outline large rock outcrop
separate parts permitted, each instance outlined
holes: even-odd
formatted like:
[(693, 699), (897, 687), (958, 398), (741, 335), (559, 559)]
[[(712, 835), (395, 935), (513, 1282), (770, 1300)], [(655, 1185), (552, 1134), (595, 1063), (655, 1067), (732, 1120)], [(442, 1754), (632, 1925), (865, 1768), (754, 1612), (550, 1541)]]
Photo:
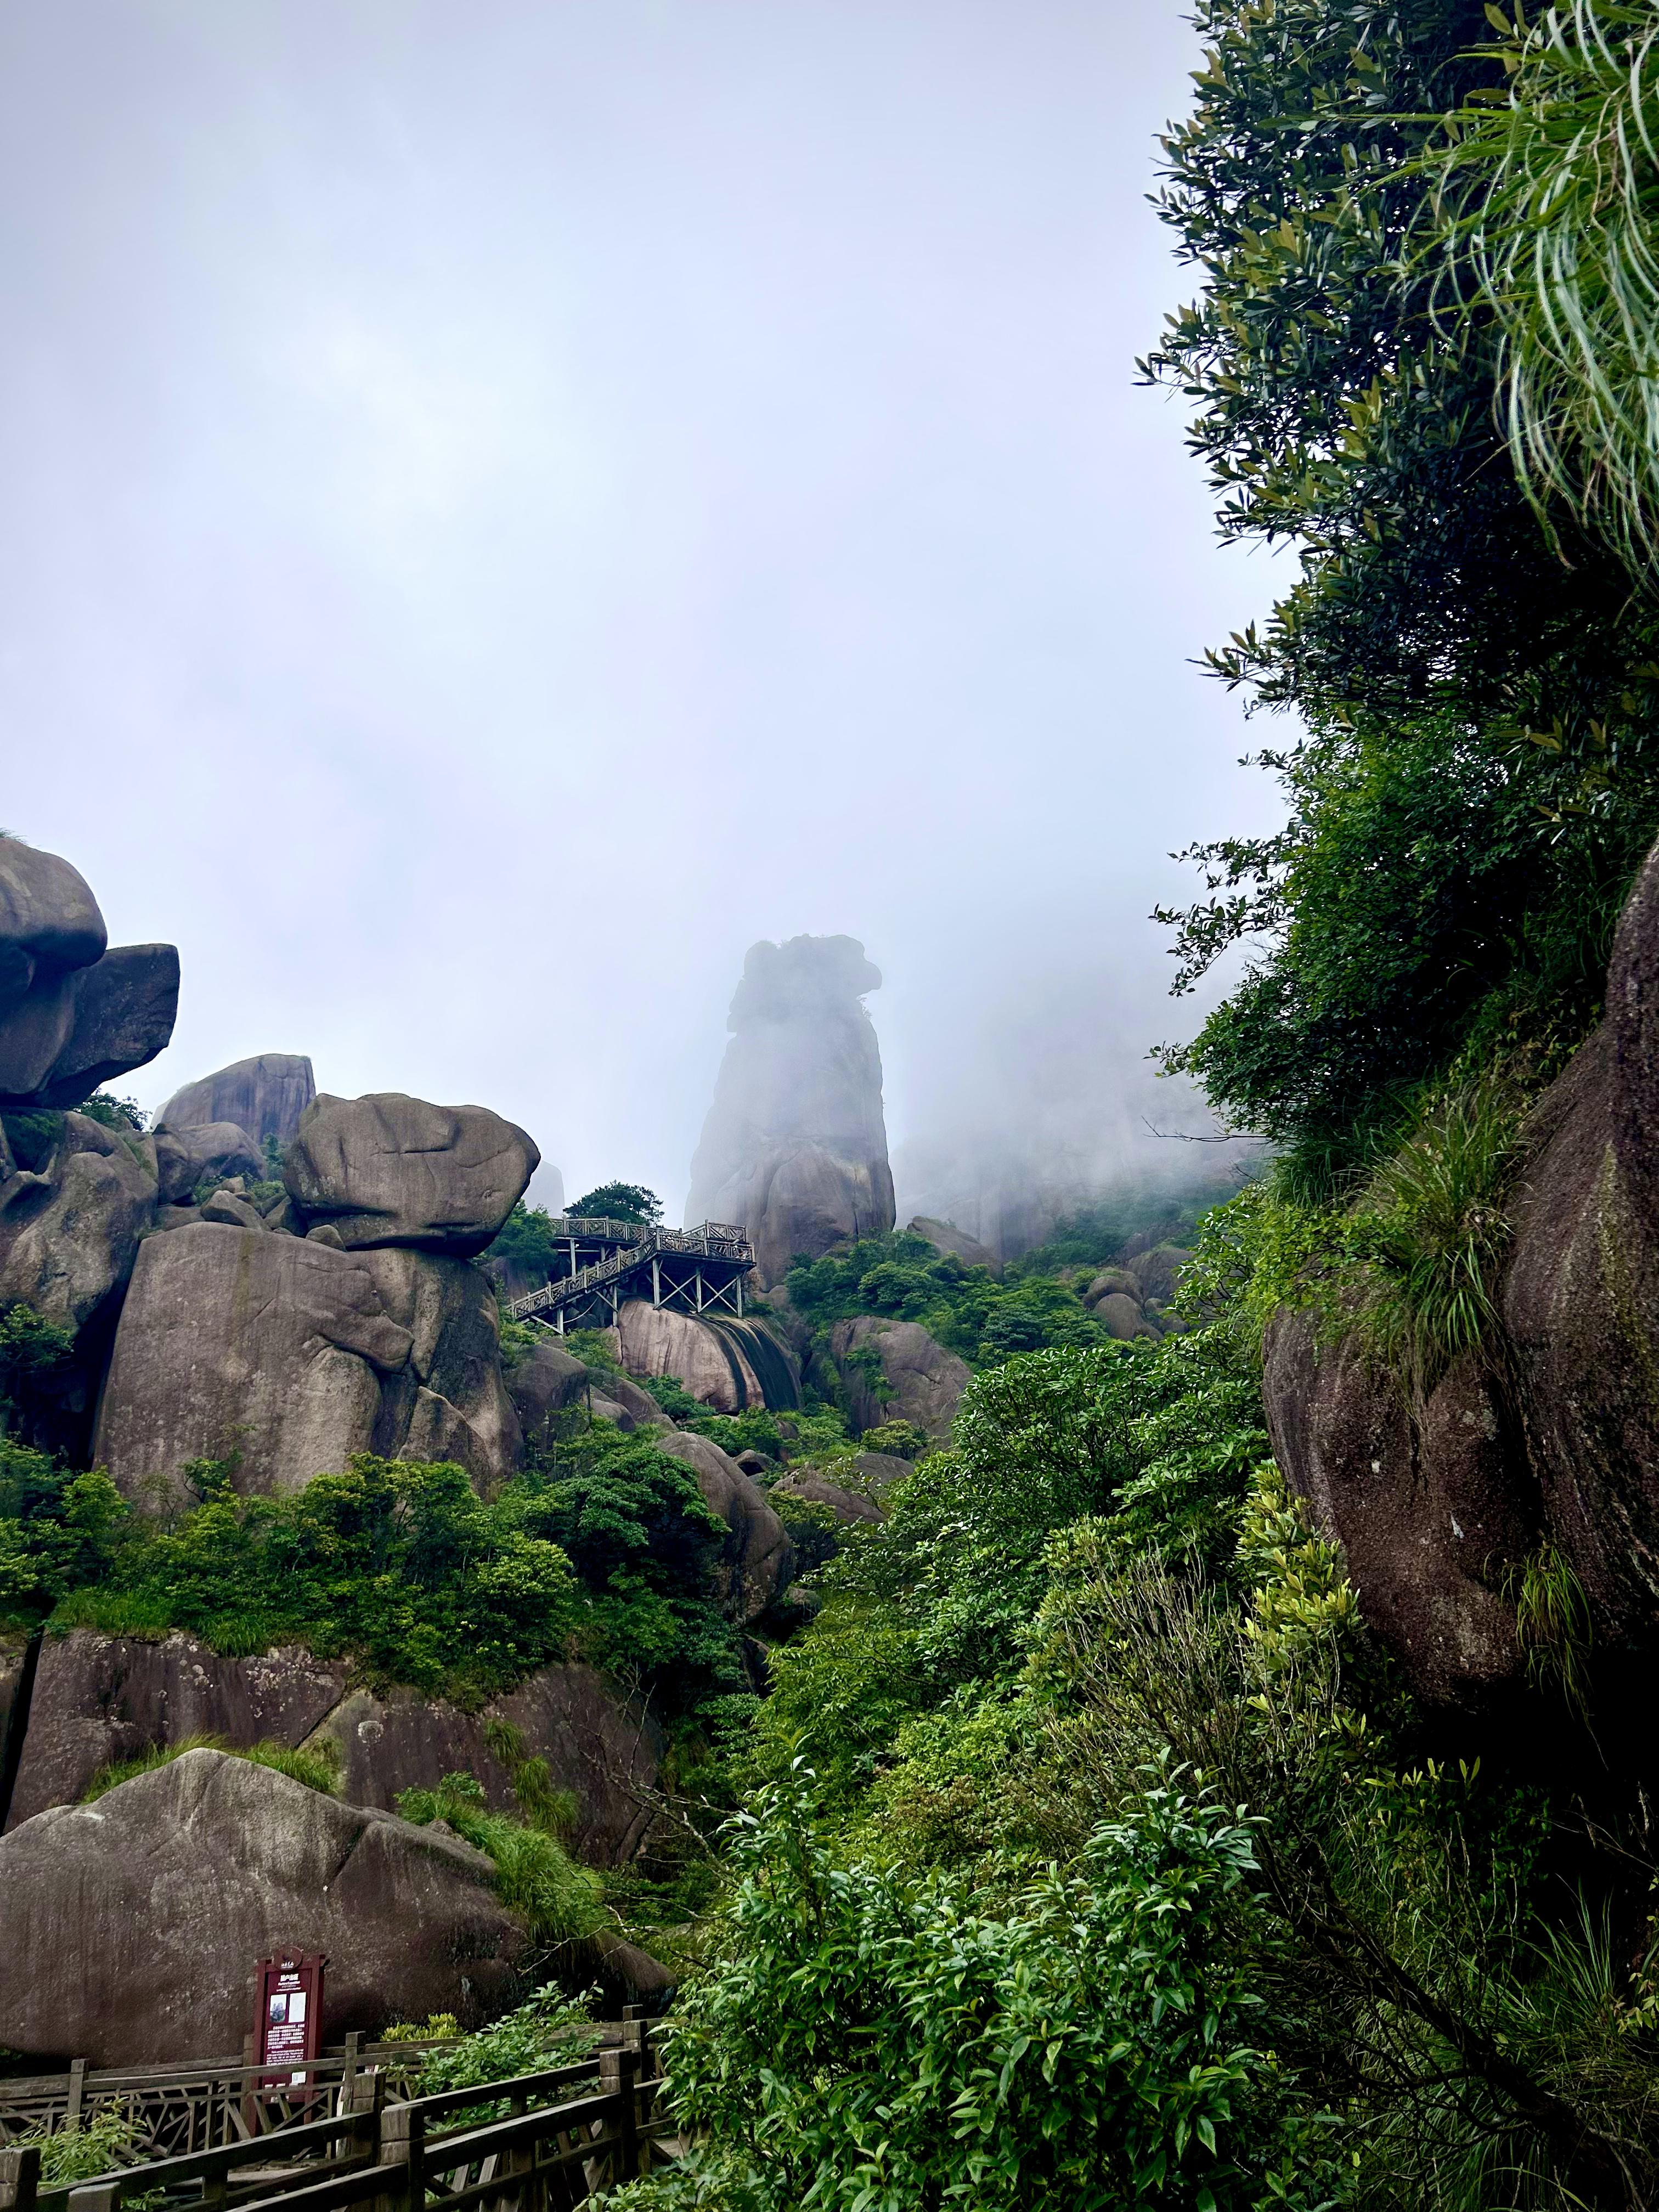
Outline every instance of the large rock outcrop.
[(1415, 1692), (1431, 1707), (1485, 1705), (1521, 1680), (1524, 1665), (1506, 1580), (1536, 1541), (1536, 1515), (1517, 1494), (1516, 1464), (1498, 1392), (1473, 1356), (1467, 1356), (1440, 1382), (1418, 1419), (1401, 1388), (1352, 1340), (1322, 1347), (1304, 1316), (1284, 1311), (1272, 1323), (1266, 1346), (1264, 1399), (1282, 1473), (1310, 1506), (1318, 1527), (1341, 1540), (1366, 1620), (1396, 1654)]
[(744, 1224), (756, 1246), (759, 1279), (765, 1286), (779, 1282), (797, 1253), (816, 1256), (845, 1238), (888, 1231), (895, 1224), (894, 1197), (883, 1114), (880, 1052), (862, 997), (880, 986), (880, 974), (850, 937), (798, 937), (780, 945), (765, 941), (750, 948), (728, 1018), (732, 1035), (693, 1164), (687, 1221), (719, 1220)]
[(154, 1141), (131, 1132), (110, 1129), (82, 1115), (68, 1113), (41, 1171), (17, 1169), (0, 1180), (0, 1310), (15, 1302), (26, 1304), (58, 1327), (76, 1332), (109, 1315), (126, 1288), (144, 1233), (154, 1219), (157, 1200), (157, 1168)]
[(1659, 1196), (1654, 1154), (1659, 1147), (1659, 1097), (1647, 1030), (1659, 990), (1659, 910), (1651, 860), (1619, 933), (1603, 1026), (1539, 1104), (1528, 1125), (1529, 1158), (1511, 1206), (1516, 1242), (1502, 1299), (1516, 1411), (1549, 1535), (1571, 1564), (1589, 1598), (1599, 1642), (1615, 1649), (1659, 1654)]
[(853, 1425), (861, 1431), (896, 1419), (908, 1421), (938, 1441), (947, 1440), (959, 1401), (971, 1376), (963, 1360), (943, 1346), (919, 1323), (861, 1316), (836, 1323), (830, 1334), (830, 1355), (841, 1376)]
[(781, 1519), (757, 1484), (712, 1441), (690, 1431), (678, 1431), (662, 1438), (659, 1448), (690, 1468), (706, 1504), (726, 1522), (727, 1533), (712, 1571), (711, 1594), (734, 1622), (745, 1628), (757, 1626), (781, 1597), (797, 1571), (795, 1550)]
[(294, 1491), (319, 1472), (341, 1470), (354, 1452), (459, 1460), (483, 1487), (506, 1479), (518, 1448), (518, 1425), (500, 1376), (493, 1293), (480, 1272), (466, 1263), (403, 1251), (349, 1252), (310, 1239), (204, 1221), (144, 1241), (120, 1320), (94, 1439), (96, 1456), (129, 1497), (180, 1497), (180, 1470), (190, 1459), (242, 1455), (235, 1486), (244, 1492)]
[(481, 1254), (495, 1237), (538, 1164), (539, 1151), (525, 1132), (483, 1107), (443, 1107), (395, 1092), (348, 1100), (319, 1094), (307, 1109), (286, 1156), (285, 1180), (291, 1196), (308, 1223), (327, 1223), (347, 1249), (399, 1245), (469, 1258)]
[(550, 1665), (476, 1712), (402, 1688), (378, 1696), (361, 1687), (349, 1692), (316, 1729), (309, 1741), (330, 1736), (343, 1752), (342, 1795), (351, 1802), (392, 1808), (401, 1790), (436, 1787), (447, 1773), (466, 1771), (478, 1778), (493, 1808), (518, 1810), (502, 1730), (513, 1730), (525, 1758), (544, 1760), (552, 1787), (568, 1792), (576, 1805), (569, 1845), (587, 1863), (611, 1867), (624, 1864), (635, 1853), (651, 1820), (665, 1740), (657, 1723), (642, 1709), (628, 1706), (596, 1669), (584, 1664)]
[(544, 1760), (551, 1785), (571, 1793), (577, 1808), (570, 1841), (584, 1860), (612, 1866), (628, 1859), (643, 1832), (665, 1744), (650, 1716), (629, 1705), (594, 1668), (580, 1663), (548, 1666), (477, 1712), (404, 1688), (377, 1695), (351, 1682), (349, 1665), (286, 1647), (257, 1656), (224, 1656), (180, 1632), (154, 1642), (78, 1630), (42, 1643), (6, 1826), (15, 1827), (52, 1806), (78, 1802), (101, 1767), (207, 1735), (240, 1748), (268, 1741), (293, 1749), (328, 1737), (340, 1751), (340, 1795), (352, 1804), (393, 1809), (403, 1790), (435, 1786), (448, 1771), (467, 1771), (479, 1778), (494, 1808), (517, 1809), (501, 1728), (515, 1730), (522, 1757)]
[(301, 1117), (317, 1094), (311, 1060), (306, 1055), (263, 1053), (239, 1061), (182, 1087), (167, 1102), (155, 1119), (157, 1130), (191, 1128), (211, 1123), (231, 1123), (249, 1133), (259, 1147), (269, 1138), (285, 1146), (297, 1133)]
[(257, 1656), (228, 1657), (180, 1632), (152, 1642), (79, 1630), (41, 1643), (6, 1826), (14, 1828), (52, 1806), (78, 1803), (100, 1769), (201, 1735), (215, 1735), (243, 1748), (267, 1740), (291, 1748), (300, 1744), (337, 1707), (347, 1692), (344, 1665), (321, 1662), (301, 1650), (281, 1649)]
[(267, 1769), (204, 1748), (129, 1782), (89, 1806), (52, 1808), (0, 1838), (0, 2043), (25, 2054), (79, 2054), (97, 2066), (171, 2062), (238, 2049), (246, 2027), (252, 1963), (282, 1946), (326, 1953), (330, 2035), (447, 2009), (474, 2025), (510, 2000), (526, 1938), (496, 1895), (492, 1863), (458, 1838), (410, 1825), (385, 1812), (346, 1805)]
[(647, 1377), (674, 1377), (700, 1402), (720, 1413), (730, 1414), (768, 1403), (765, 1389), (748, 1357), (743, 1335), (701, 1322), (696, 1316), (653, 1306), (647, 1300), (630, 1300), (621, 1305), (617, 1321), (621, 1358), (631, 1375)]
[(75, 1107), (106, 1082), (156, 1057), (170, 1039), (177, 1009), (179, 969), (176, 949), (163, 945), (106, 949), (106, 933), (97, 903), (85, 881), (68, 862), (9, 837), (0, 837), (0, 1112)]
[(1602, 1024), (1534, 1107), (1522, 1131), (1523, 1164), (1507, 1202), (1515, 1235), (1499, 1296), (1502, 1321), (1481, 1370), (1461, 1362), (1415, 1413), (1351, 1342), (1317, 1346), (1297, 1316), (1281, 1315), (1270, 1334), (1265, 1389), (1275, 1455), (1327, 1534), (1344, 1544), (1363, 1609), (1401, 1656), (1417, 1689), (1431, 1703), (1480, 1708), (1522, 1670), (1512, 1599), (1526, 1560), (1547, 1546), (1570, 1566), (1588, 1601), (1601, 1697), (1642, 1698), (1659, 1647), (1659, 848), (1644, 866), (1619, 925)]

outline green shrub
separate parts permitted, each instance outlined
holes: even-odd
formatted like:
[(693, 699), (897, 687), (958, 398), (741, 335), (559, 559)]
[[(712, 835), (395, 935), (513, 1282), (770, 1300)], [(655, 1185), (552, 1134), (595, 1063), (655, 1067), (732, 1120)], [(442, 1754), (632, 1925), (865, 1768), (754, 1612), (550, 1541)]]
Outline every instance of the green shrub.
[(702, 1415), (707, 1410), (699, 1401), (691, 1395), (678, 1378), (665, 1376), (642, 1378), (643, 1388), (653, 1397), (662, 1411), (678, 1423)]
[(1411, 1135), (1376, 1170), (1355, 1209), (1348, 1248), (1364, 1266), (1362, 1327), (1376, 1357), (1401, 1377), (1419, 1405), (1451, 1363), (1492, 1337), (1500, 1326), (1496, 1286), (1513, 1236), (1505, 1202), (1520, 1158), (1521, 1107), (1510, 1085), (1492, 1078), (1452, 1091), (1425, 1109)]
[[(423, 2096), (502, 2081), (578, 2062), (597, 2048), (602, 2035), (586, 2011), (594, 1992), (573, 1998), (550, 1986), (486, 2027), (460, 2038), (446, 2049), (428, 2053), (416, 2086), (416, 2094)], [(501, 2115), (505, 2108), (500, 2103), (484, 2103), (450, 2117), (447, 2125), (477, 2125)], [(437, 2027), (435, 2020), (421, 2030), (405, 2029), (404, 2033), (425, 2035)], [(452, 2033), (453, 2017), (444, 2015)]]
[[(148, 2132), (128, 2106), (112, 2101), (100, 2106), (86, 2121), (53, 2130), (40, 2125), (9, 2137), (8, 2148), (39, 2147), (40, 2154), (40, 2181), (42, 2186), (66, 2187), (143, 2162), (149, 2143)], [(143, 2212), (160, 2201), (160, 2191), (123, 2199)]]
[[(811, 1262), (797, 1262), (785, 1279), (792, 1303), (822, 1333), (839, 1320), (871, 1314), (921, 1322), (942, 1343), (973, 1364), (992, 1364), (1015, 1352), (1063, 1345), (1081, 1346), (1103, 1341), (1106, 1335), (1071, 1286), (1042, 1276), (998, 1283), (983, 1267), (969, 1267), (956, 1255), (941, 1255), (924, 1238), (905, 1233), (860, 1240)], [(886, 1386), (877, 1357), (869, 1377), (879, 1390)]]
[(1152, 1777), (1133, 1814), (1092, 1836), (1073, 1873), (1048, 1872), (993, 1914), (966, 1885), (841, 1863), (817, 1834), (810, 1774), (799, 1771), (760, 1795), (733, 1831), (730, 1851), (736, 1882), (716, 1962), (690, 1981), (668, 2046), (669, 2102), (699, 2143), (667, 2201), (787, 2212), (801, 2208), (970, 2203), (988, 2212), (1054, 2202), (1080, 2208), (1255, 2206), (1272, 2175), (1276, 2203), (1311, 2207), (1322, 2201), (1325, 2164), (1272, 2062), (1254, 2047), (1257, 2006), (1236, 1932), (1253, 1914), (1253, 1831), (1178, 1777)]
[(146, 1129), (148, 1116), (134, 1100), (118, 1097), (106, 1091), (100, 1091), (83, 1101), (76, 1110), (103, 1126), (112, 1129), (142, 1133)]
[(458, 2038), (459, 2034), (459, 2022), (454, 2014), (442, 2013), (429, 2015), (425, 2022), (398, 2021), (382, 2027), (378, 2039), (386, 2042), (410, 2042)]
[[(474, 1703), (566, 1653), (582, 1626), (586, 1607), (568, 1558), (540, 1530), (529, 1527), (520, 1496), (482, 1502), (460, 1466), (386, 1460), (360, 1454), (343, 1474), (318, 1475), (301, 1492), (284, 1497), (237, 1497), (223, 1466), (199, 1463), (206, 1501), (167, 1528), (130, 1516), (101, 1475), (66, 1477), (57, 1542), (79, 1541), (98, 1577), (67, 1589), (52, 1616), (54, 1631), (85, 1625), (112, 1633), (157, 1633), (180, 1627), (224, 1650), (248, 1652), (287, 1642), (305, 1644), (320, 1656), (350, 1655), (375, 1682), (400, 1681)], [(89, 1536), (75, 1526), (76, 1512), (94, 1523)]]

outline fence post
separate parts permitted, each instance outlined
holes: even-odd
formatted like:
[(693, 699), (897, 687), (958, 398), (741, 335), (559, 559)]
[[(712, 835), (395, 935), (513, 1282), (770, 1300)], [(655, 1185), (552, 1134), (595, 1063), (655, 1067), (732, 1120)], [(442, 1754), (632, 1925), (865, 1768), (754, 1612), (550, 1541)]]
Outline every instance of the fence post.
[(425, 2114), (410, 2103), (400, 2103), (384, 2107), (380, 2116), (378, 2165), (404, 2169), (399, 2176), (388, 2176), (388, 2185), (375, 2201), (376, 2212), (422, 2212), (425, 2196)]
[(34, 2212), (39, 2181), (40, 2151), (37, 2144), (0, 2150), (0, 2212)]
[(68, 2199), (69, 2212), (119, 2212), (123, 2185), (119, 2180), (82, 2186), (70, 2190)]
[(386, 2076), (376, 2069), (369, 2069), (357, 2072), (349, 2081), (347, 2100), (343, 2107), (342, 2116), (364, 2114), (374, 2115), (377, 2121), (384, 2107)]
[(72, 2060), (69, 2073), (65, 2124), (66, 2130), (80, 2127), (82, 2110), (86, 2063), (84, 2057)]
[(350, 2031), (346, 2034), (344, 2045), (344, 2062), (342, 2075), (338, 2109), (342, 2114), (356, 2109), (354, 2095), (355, 2082), (358, 2069), (361, 2031)]
[(599, 2053), (601, 2093), (616, 2100), (617, 2118), (617, 2152), (612, 2166), (612, 2179), (617, 2182), (638, 2178), (639, 2162), (635, 2089), (638, 2060), (637, 2052), (625, 2048), (607, 2048)]
[(201, 2212), (222, 2212), (228, 2200), (229, 2155), (227, 2148), (223, 2155), (216, 2161), (212, 2168), (201, 2178)]

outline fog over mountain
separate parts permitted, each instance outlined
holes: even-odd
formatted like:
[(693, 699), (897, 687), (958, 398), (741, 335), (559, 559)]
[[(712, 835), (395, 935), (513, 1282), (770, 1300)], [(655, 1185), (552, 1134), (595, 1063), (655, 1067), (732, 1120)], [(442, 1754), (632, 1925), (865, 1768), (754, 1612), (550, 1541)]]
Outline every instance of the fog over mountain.
[(1146, 198), (1154, 132), (1185, 101), (1196, 49), (1174, 0), (827, 0), (530, 5), (530, 0), (66, 0), (0, 18), (0, 242), (10, 339), (0, 365), (0, 675), (5, 827), (75, 861), (97, 885), (114, 940), (177, 942), (185, 981), (173, 1045), (129, 1085), (150, 1107), (204, 1072), (259, 1052), (309, 1053), (320, 1088), (487, 1102), (531, 1130), (572, 1193), (614, 1174), (653, 1183), (678, 1217), (746, 948), (805, 933), (857, 937), (885, 980), (872, 998), (901, 1215), (1008, 1167), (1082, 1179), (1172, 1153), (1140, 1125), (1205, 1126), (1146, 1066), (1146, 1046), (1194, 1018), (1162, 997), (1170, 963), (1147, 909), (1186, 888), (1170, 848), (1263, 818), (1237, 706), (1191, 663), (1267, 602), (1269, 571), (1219, 554), (1176, 409), (1133, 385), (1133, 361), (1187, 289)]

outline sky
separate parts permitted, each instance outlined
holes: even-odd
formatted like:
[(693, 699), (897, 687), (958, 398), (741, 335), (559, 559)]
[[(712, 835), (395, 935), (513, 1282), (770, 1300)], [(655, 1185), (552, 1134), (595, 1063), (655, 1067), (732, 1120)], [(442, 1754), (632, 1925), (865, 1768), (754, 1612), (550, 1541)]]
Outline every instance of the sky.
[[(1192, 664), (1271, 600), (1271, 564), (1218, 546), (1179, 402), (1136, 386), (1133, 362), (1193, 284), (1148, 204), (1159, 126), (1185, 106), (1196, 42), (1164, 0), (54, 0), (0, 11), (0, 825), (76, 863), (119, 941), (175, 941), (185, 975), (174, 1043), (118, 1087), (154, 1108), (181, 1082), (257, 1050), (309, 1052), (325, 1091), (395, 1090), (494, 1106), (528, 1127), (573, 1193), (613, 1175), (646, 1181), (678, 1208), (747, 945), (805, 932), (859, 937), (885, 977), (872, 1000), (900, 1167), (963, 1135), (1108, 1158), (1140, 1130), (1150, 1045), (1194, 1025), (1150, 907), (1192, 888), (1171, 849), (1277, 819), (1238, 702)], [(1196, 1101), (1169, 1098), (1170, 1125), (1206, 1127)]]

